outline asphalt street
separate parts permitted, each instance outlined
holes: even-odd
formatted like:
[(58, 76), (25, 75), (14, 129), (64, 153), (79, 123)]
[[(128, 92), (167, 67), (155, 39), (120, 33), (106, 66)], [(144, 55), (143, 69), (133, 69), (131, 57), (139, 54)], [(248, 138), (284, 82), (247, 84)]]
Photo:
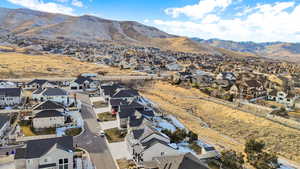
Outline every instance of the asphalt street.
[(95, 135), (102, 129), (96, 120), (96, 116), (91, 105), (92, 104), (89, 104), (87, 100), (85, 102), (82, 97), (81, 99), (84, 103), (82, 105), (81, 114), (85, 122), (85, 129), (83, 133), (79, 136), (74, 138), (74, 144), (75, 144), (80, 147), (83, 148), (89, 152), (93, 165), (98, 169), (117, 169), (116, 165), (106, 142), (104, 137), (99, 136)]

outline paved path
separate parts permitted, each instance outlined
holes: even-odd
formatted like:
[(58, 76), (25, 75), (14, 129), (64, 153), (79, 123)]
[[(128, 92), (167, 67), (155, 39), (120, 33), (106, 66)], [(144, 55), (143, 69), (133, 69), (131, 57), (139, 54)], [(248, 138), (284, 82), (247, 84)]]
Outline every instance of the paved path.
[(93, 109), (89, 103), (88, 102), (87, 98), (81, 98), (83, 102), (82, 107), (81, 113), (83, 118), (85, 122), (85, 131), (79, 136), (74, 138), (74, 143), (78, 146), (82, 148), (83, 148), (89, 152), (93, 165), (98, 169), (117, 169), (116, 165), (107, 145), (105, 138), (98, 136), (95, 134), (101, 130), (101, 126), (97, 123), (95, 113), (94, 114)]

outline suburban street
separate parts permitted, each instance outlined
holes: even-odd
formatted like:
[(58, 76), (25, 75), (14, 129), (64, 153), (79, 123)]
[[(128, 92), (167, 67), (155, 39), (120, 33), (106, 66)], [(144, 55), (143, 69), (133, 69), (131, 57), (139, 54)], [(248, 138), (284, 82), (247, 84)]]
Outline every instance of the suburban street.
[(74, 137), (74, 144), (84, 149), (89, 152), (93, 165), (98, 169), (117, 169), (117, 168), (107, 144), (104, 137), (97, 136), (96, 133), (100, 131), (102, 129), (96, 120), (96, 117), (93, 111), (93, 109), (86, 98), (85, 97), (83, 98), (79, 98), (83, 101), (82, 105), (81, 114), (85, 122), (84, 126), (85, 130), (80, 136), (76, 137)]

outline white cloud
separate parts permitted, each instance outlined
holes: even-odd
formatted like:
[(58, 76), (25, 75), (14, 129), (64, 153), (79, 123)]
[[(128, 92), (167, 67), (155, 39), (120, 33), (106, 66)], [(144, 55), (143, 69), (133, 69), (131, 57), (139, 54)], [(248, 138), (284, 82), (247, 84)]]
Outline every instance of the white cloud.
[(72, 0), (72, 5), (78, 7), (83, 7), (84, 6), (82, 2), (83, 1), (76, 0)]
[(173, 17), (173, 18), (177, 18), (178, 16), (183, 15), (194, 18), (195, 19), (200, 19), (204, 17), (205, 15), (210, 13), (218, 9), (224, 10), (225, 9), (232, 3), (232, 0), (200, 0), (198, 4), (193, 5), (189, 5), (179, 8), (167, 8), (165, 11), (165, 13)]
[[(217, 38), (241, 41), (255, 41), (259, 42), (272, 41), (281, 41), (300, 42), (300, 24), (299, 20), (300, 12), (300, 4), (296, 5), (293, 1), (290, 2), (279, 2), (271, 4), (259, 4), (251, 8), (246, 8), (248, 9), (242, 17), (237, 17), (238, 13), (234, 14), (234, 18), (224, 18), (216, 12), (202, 16), (200, 20), (194, 21), (195, 16), (191, 16), (190, 20), (185, 21), (179, 20), (158, 20), (152, 21), (153, 25), (161, 28), (169, 33), (193, 37), (207, 38)], [(199, 14), (198, 18), (200, 18)]]
[(37, 10), (54, 13), (61, 13), (65, 14), (74, 15), (74, 10), (70, 7), (65, 6), (54, 2), (45, 2), (41, 0), (7, 0), (7, 1), (17, 5), (19, 5), (30, 9)]
[(70, 0), (54, 0), (58, 2), (65, 3), (69, 1)]

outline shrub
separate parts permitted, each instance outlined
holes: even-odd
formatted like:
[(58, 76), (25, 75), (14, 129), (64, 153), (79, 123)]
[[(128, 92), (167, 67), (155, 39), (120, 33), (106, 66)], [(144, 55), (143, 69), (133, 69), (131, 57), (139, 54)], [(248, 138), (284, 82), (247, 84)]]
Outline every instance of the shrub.
[(222, 166), (222, 168), (227, 169), (243, 169), (243, 164), (245, 163), (244, 159), (244, 155), (242, 153), (238, 153), (232, 150), (228, 151), (224, 151), (220, 154), (222, 154), (221, 160)]

